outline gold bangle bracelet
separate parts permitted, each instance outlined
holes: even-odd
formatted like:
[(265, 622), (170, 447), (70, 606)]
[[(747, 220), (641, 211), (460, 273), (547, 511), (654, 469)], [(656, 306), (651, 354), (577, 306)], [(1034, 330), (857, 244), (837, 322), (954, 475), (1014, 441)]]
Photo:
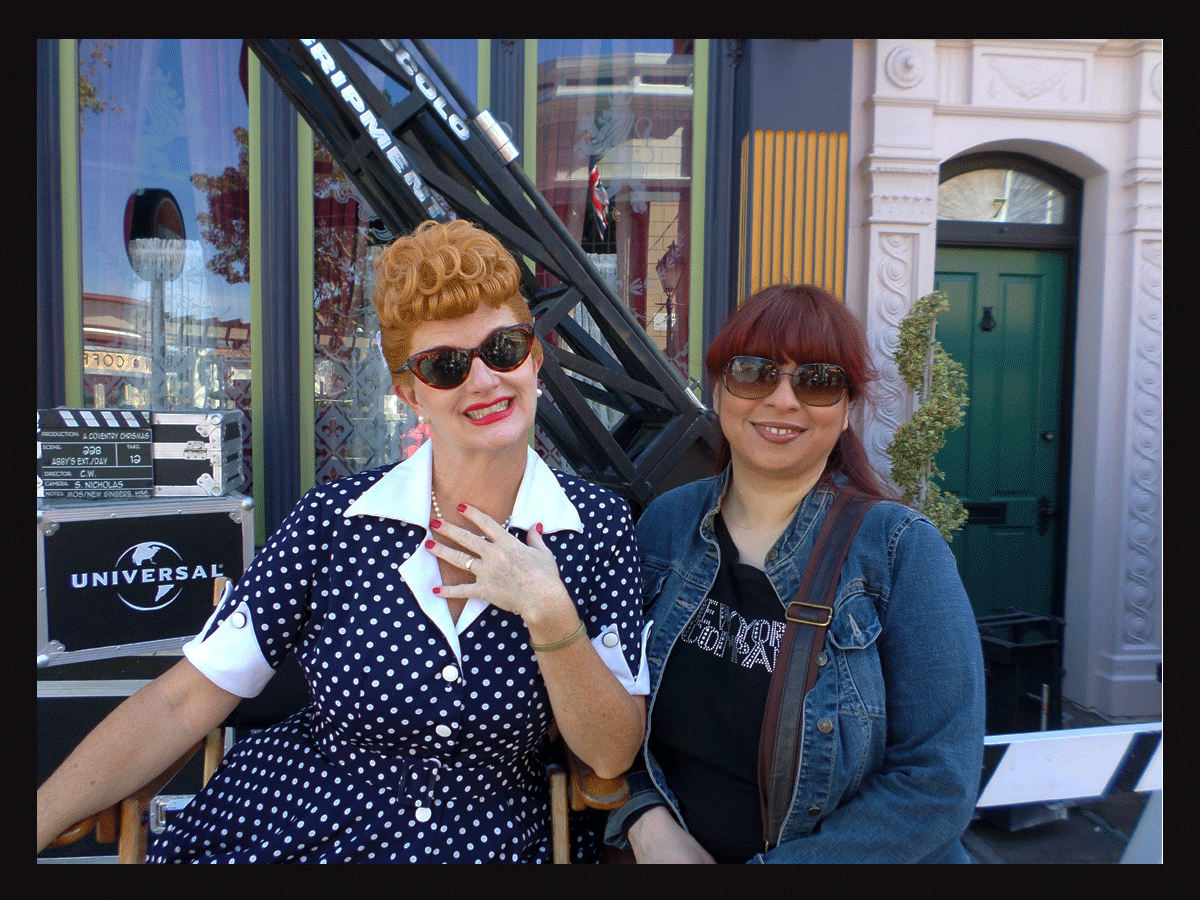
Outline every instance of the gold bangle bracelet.
[(582, 621), (578, 628), (569, 636), (559, 641), (550, 644), (540, 645), (530, 642), (530, 647), (537, 652), (542, 652), (551, 651), (563, 648), (569, 645), (585, 634), (585, 625)]

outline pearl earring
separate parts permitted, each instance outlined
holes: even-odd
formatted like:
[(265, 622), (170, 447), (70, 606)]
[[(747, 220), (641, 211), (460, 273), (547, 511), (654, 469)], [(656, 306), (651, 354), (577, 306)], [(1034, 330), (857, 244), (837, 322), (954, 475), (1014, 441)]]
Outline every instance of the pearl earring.
[(541, 388), (539, 386), (536, 390), (536, 396), (539, 397), (543, 396), (543, 392)]
[(426, 416), (422, 415), (418, 415), (417, 420), (418, 424), (426, 424), (427, 420)]

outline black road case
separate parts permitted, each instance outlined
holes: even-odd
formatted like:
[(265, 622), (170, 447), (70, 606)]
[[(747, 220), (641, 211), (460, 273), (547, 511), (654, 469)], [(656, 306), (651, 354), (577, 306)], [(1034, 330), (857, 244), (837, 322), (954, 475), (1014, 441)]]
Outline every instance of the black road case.
[(153, 415), (155, 496), (170, 497), (193, 496), (220, 496), (236, 490), (242, 486), (243, 414), (238, 409), (211, 411), (155, 411)]
[(66, 504), (37, 502), (37, 651), (39, 668), (73, 662), (163, 652), (175, 652), (202, 627), (212, 611), (214, 577), (239, 578), (253, 555), (253, 500), (237, 493), (219, 497), (157, 498), (147, 500)]
[[(239, 578), (253, 555), (253, 501), (237, 493), (224, 496), (69, 504), (37, 501), (37, 779), (39, 786), (88, 732), (121, 701), (179, 661), (181, 645), (198, 633), (213, 611), (214, 577)], [(38, 857), (39, 862), (116, 862), (116, 844), (100, 844), (91, 836), (64, 848), (49, 849)], [(201, 785), (201, 761), (197, 756), (167, 787), (153, 809), (195, 793)]]
[(185, 410), (79, 409), (57, 408), (37, 412), (37, 498), (62, 502), (136, 500), (160, 497), (221, 496), (237, 490), (242, 484), (244, 416), (240, 410)]

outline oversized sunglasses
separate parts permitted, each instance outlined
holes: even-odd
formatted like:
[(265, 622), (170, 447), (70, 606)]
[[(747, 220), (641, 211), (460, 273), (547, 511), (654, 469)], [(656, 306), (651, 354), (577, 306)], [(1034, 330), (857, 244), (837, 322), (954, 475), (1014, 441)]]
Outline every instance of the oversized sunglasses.
[(437, 347), (412, 355), (395, 375), (408, 370), (425, 384), (438, 389), (451, 389), (459, 386), (467, 380), (474, 358), (478, 357), (490, 368), (499, 372), (510, 372), (520, 367), (529, 356), (535, 341), (535, 333), (532, 324), (519, 324), (495, 330), (477, 347), (470, 349), (451, 347)]
[(824, 363), (810, 363), (799, 366), (792, 372), (784, 372), (771, 360), (757, 357), (739, 356), (733, 358), (725, 365), (721, 382), (732, 395), (745, 399), (758, 400), (773, 394), (783, 376), (789, 377), (795, 396), (806, 405), (817, 407), (833, 406), (841, 400), (847, 389), (848, 381), (845, 371), (840, 366)]

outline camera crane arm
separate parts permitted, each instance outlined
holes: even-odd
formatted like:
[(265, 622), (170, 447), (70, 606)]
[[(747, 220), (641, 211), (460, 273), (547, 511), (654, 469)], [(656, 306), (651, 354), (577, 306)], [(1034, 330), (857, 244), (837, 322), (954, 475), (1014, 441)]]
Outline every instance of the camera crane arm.
[[(468, 219), (493, 234), (514, 254), (521, 270), (521, 285), (546, 349), (541, 377), (548, 391), (539, 401), (539, 423), (549, 440), (579, 475), (618, 491), (639, 513), (658, 492), (708, 474), (718, 437), (713, 414), (699, 403), (682, 378), (611, 289), (518, 164), (517, 151), (488, 111), (477, 112), (423, 41), (403, 39), (356, 40), (256, 39), (247, 42), (274, 80), (327, 147), (374, 212), (395, 235), (409, 232), (424, 220)], [(394, 103), (366, 73), (373, 68), (406, 94)], [(599, 334), (591, 333), (570, 315), (579, 306), (588, 312)], [(558, 284), (544, 288), (527, 260), (552, 275)], [(606, 427), (596, 409), (611, 411)]]

